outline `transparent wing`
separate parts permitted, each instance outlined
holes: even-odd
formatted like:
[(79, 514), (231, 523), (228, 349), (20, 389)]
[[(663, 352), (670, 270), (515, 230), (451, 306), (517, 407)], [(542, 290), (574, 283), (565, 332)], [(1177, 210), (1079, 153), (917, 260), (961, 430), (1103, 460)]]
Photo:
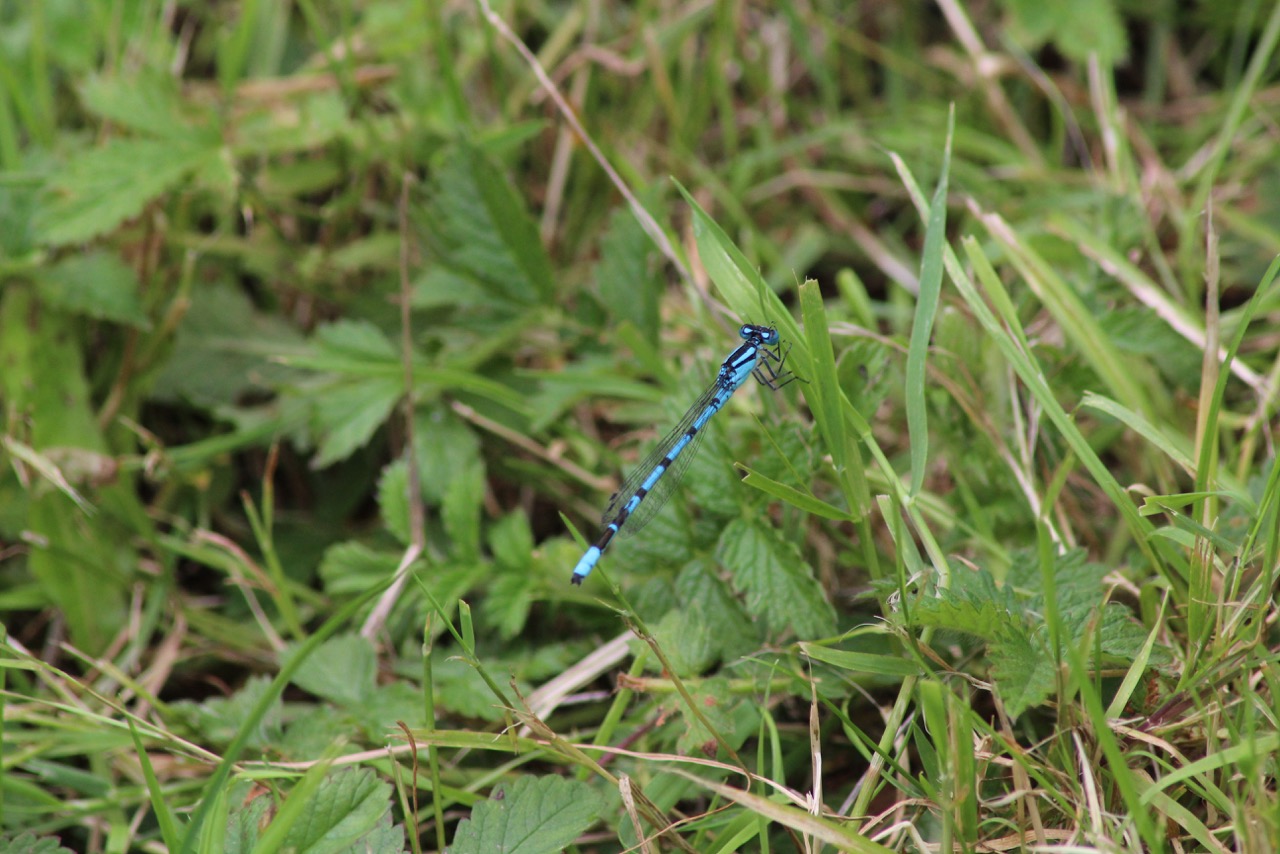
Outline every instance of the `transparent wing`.
[[(632, 472), (614, 495), (602, 516), (603, 524), (608, 525), (637, 493), (653, 471), (707, 409), (720, 397), (727, 399), (733, 392), (721, 388), (714, 382), (689, 409), (681, 419)], [(619, 536), (626, 537), (638, 532), (652, 519), (670, 497), (696, 453), (706, 431), (705, 423), (684, 448), (619, 529)]]

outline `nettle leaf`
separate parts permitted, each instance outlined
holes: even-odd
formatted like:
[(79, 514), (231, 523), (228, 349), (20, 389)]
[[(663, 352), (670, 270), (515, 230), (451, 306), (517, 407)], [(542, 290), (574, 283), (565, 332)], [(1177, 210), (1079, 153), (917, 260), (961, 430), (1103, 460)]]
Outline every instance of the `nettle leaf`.
[(991, 641), (997, 638), (1002, 631), (1020, 629), (1025, 623), (1023, 609), (1015, 604), (1009, 587), (999, 588), (990, 574), (984, 570), (970, 570), (964, 567), (958, 567), (952, 572), (951, 587), (947, 589), (932, 587), (912, 603), (909, 614), (912, 625), (958, 631)]
[(1051, 695), (1055, 685), (1056, 662), (1040, 634), (1034, 633), (1025, 627), (1010, 625), (1005, 626), (987, 646), (993, 678), (1010, 716), (1016, 718), (1029, 708), (1040, 705)]
[(409, 501), (409, 469), (404, 459), (400, 458), (384, 467), (377, 485), (377, 501), (383, 525), (403, 544), (409, 544), (411, 540)]
[(34, 261), (37, 238), (33, 222), (41, 197), (40, 188), (34, 185), (0, 186), (0, 257), (9, 262), (26, 258)]
[[(450, 651), (438, 647), (433, 653), (433, 675), (436, 701), (441, 707), (454, 714), (491, 722), (503, 720), (504, 712), (499, 699), (494, 695), (474, 668), (465, 662), (453, 657)], [(528, 695), (530, 687), (522, 678), (516, 682), (518, 690), (523, 697)], [(492, 662), (486, 661), (486, 666), (490, 666)]]
[(486, 623), (496, 626), (500, 636), (505, 640), (510, 640), (520, 634), (526, 623), (534, 599), (535, 585), (533, 576), (529, 574), (526, 567), (525, 571), (505, 572), (486, 585), (486, 595), (480, 605), (480, 611)]
[(316, 425), (323, 437), (312, 465), (319, 470), (346, 458), (368, 442), (374, 434), (390, 416), (402, 394), (403, 384), (399, 379), (390, 377), (373, 377), (360, 380), (351, 380), (328, 386), (316, 397), (314, 410)]
[(534, 539), (527, 516), (518, 510), (503, 517), (489, 531), (489, 545), (497, 561), (507, 568), (526, 572), (531, 564), (534, 545)]
[(272, 743), (273, 756), (281, 760), (313, 758), (322, 755), (336, 743), (353, 740), (356, 736), (353, 732), (353, 714), (351, 710), (338, 708), (327, 704), (299, 704), (290, 709), (290, 718), (281, 737)]
[(245, 115), (236, 123), (235, 148), (237, 156), (265, 156), (299, 151), (314, 152), (338, 139), (353, 133), (353, 125), (344, 96), (337, 91), (326, 91), (290, 98), (288, 110), (275, 109), (265, 106), (259, 111)]
[(636, 326), (651, 345), (657, 346), (659, 334), (659, 298), (663, 288), (656, 286), (655, 273), (650, 261), (654, 243), (636, 220), (629, 207), (619, 206), (611, 214), (607, 231), (600, 241), (600, 260), (593, 278), (599, 285), (601, 301), (616, 320), (626, 320)]
[[(1075, 642), (1093, 630), (1105, 589), (1108, 569), (1099, 563), (1089, 561), (1084, 549), (1074, 549), (1056, 557), (1054, 565), (1054, 600), (1065, 637)], [(1102, 654), (1115, 656), (1130, 663), (1146, 641), (1147, 631), (1135, 621), (1129, 608), (1119, 603), (1107, 603), (1101, 617), (1102, 624), (1099, 630)], [(1023, 589), (1034, 588), (1038, 593), (1023, 600), (1025, 611), (1033, 622), (1047, 612), (1043, 593), (1039, 591), (1043, 583), (1035, 557), (1028, 553), (1015, 560), (1011, 568), (1010, 580), (1017, 578)], [(1173, 660), (1165, 647), (1155, 646), (1152, 651), (1151, 663), (1157, 666)]]
[(365, 362), (376, 362), (381, 366), (389, 361), (399, 365), (396, 347), (381, 329), (368, 321), (356, 320), (341, 320), (323, 326), (316, 331), (314, 342), (320, 356), (347, 357), (353, 360), (348, 369), (361, 372), (367, 368)]
[[(313, 694), (341, 705), (355, 704), (368, 698), (374, 692), (377, 667), (376, 654), (370, 641), (358, 635), (346, 634), (329, 639), (300, 665), (292, 680), (297, 686)], [(285, 654), (286, 659), (292, 655), (291, 651)]]
[[(1087, 560), (1087, 553), (1082, 549), (1073, 549), (1056, 557), (1053, 566), (1054, 589), (1053, 594), (1059, 611), (1096, 607), (1100, 599), (1105, 577), (1108, 571), (1104, 565)], [(1045, 591), (1041, 590), (1031, 600), (1032, 607), (1039, 612), (1043, 609)], [(1038, 584), (1043, 582), (1038, 566), (1035, 571)]]
[(102, 320), (117, 322), (139, 329), (150, 329), (150, 323), (138, 297), (138, 281), (134, 270), (112, 253), (97, 250), (67, 257), (39, 272), (38, 284), (39, 294), (42, 301), (70, 312)]
[(690, 694), (702, 717), (694, 715), (682, 705), (681, 712), (686, 728), (677, 741), (677, 751), (684, 755), (699, 754), (710, 757), (715, 756), (719, 749), (716, 734), (731, 746), (738, 748), (758, 726), (759, 714), (755, 705), (747, 696), (733, 691), (727, 678), (713, 677), (690, 686)]
[(398, 566), (400, 558), (399, 554), (378, 552), (359, 542), (342, 542), (329, 547), (325, 552), (318, 571), (328, 594), (333, 595), (360, 593), (385, 580)]
[(744, 654), (757, 646), (761, 639), (760, 627), (752, 621), (739, 600), (733, 596), (708, 561), (696, 559), (682, 569), (675, 582), (675, 599), (708, 629), (711, 639), (708, 667), (718, 660), (727, 660)]
[[(398, 721), (412, 727), (426, 726), (426, 719), (421, 690), (417, 685), (402, 681), (396, 681), (378, 687), (359, 704), (350, 707), (346, 710), (353, 714), (369, 740), (384, 743), (391, 733), (398, 731)], [(351, 737), (349, 728), (344, 735)]]
[[(1135, 660), (1147, 640), (1148, 630), (1137, 621), (1128, 607), (1119, 603), (1109, 602), (1103, 612), (1101, 625), (1099, 629), (1100, 652), (1106, 656), (1112, 656), (1127, 664)], [(1169, 649), (1158, 644), (1153, 646), (1149, 658), (1149, 663), (1157, 668), (1173, 663), (1173, 656)]]
[(283, 840), (282, 849), (307, 854), (353, 851), (403, 851), (405, 843), (403, 831), (391, 834), (393, 847), (373, 847), (372, 839), (377, 839), (384, 846), (388, 839), (387, 830), (391, 825), (392, 786), (378, 779), (373, 771), (366, 769), (353, 769), (334, 773), (325, 779), (305, 804)]
[(394, 822), (391, 812), (387, 811), (380, 816), (375, 826), (338, 854), (366, 854), (366, 852), (402, 852), (406, 850), (407, 841), (404, 826)]
[(480, 551), (480, 516), (486, 488), (484, 467), (479, 461), (473, 462), (447, 482), (446, 490), (441, 506), (442, 523), (449, 538), (452, 556), (458, 560), (476, 559)]
[(477, 148), (463, 143), (449, 151), (437, 170), (430, 203), (422, 220), (427, 224), (428, 238), (446, 265), (466, 275), (504, 303), (528, 306), (552, 301), (555, 287), (550, 260), (539, 238), (537, 227), (525, 202), (507, 178), (501, 166)]
[(134, 75), (92, 75), (78, 87), (78, 93), (82, 104), (89, 112), (116, 125), (163, 139), (188, 136), (193, 133), (186, 113), (188, 106), (181, 98), (175, 78), (168, 74), (150, 72), (145, 69)]
[[(186, 718), (188, 725), (197, 730), (207, 741), (220, 744), (228, 743), (236, 736), (244, 721), (248, 719), (259, 701), (271, 688), (271, 680), (264, 676), (254, 676), (249, 678), (242, 688), (229, 697), (212, 697), (198, 704), (188, 701), (177, 701), (172, 705)], [(284, 706), (280, 698), (276, 696), (269, 710), (259, 721), (248, 743), (250, 747), (262, 747), (279, 739)]]
[(540, 854), (563, 850), (596, 821), (604, 806), (603, 797), (586, 783), (554, 776), (540, 777), (524, 776), (512, 783), (498, 787), (490, 798), (474, 806), (470, 818), (459, 823), (453, 843), (448, 850), (451, 854)]
[(429, 502), (440, 503), (456, 477), (475, 466), (482, 465), (479, 440), (474, 431), (468, 424), (443, 405), (418, 411), (415, 417), (414, 432), (414, 443), (422, 478), (422, 489)]
[[(959, 568), (952, 576), (952, 588), (931, 590), (917, 599), (908, 611), (913, 625), (960, 631), (985, 640), (994, 682), (1013, 716), (1044, 702), (1054, 688), (1055, 671), (1059, 665), (1047, 643), (1044, 625), (1046, 611), (1041, 570), (1034, 552), (1014, 556), (1006, 584), (999, 588), (986, 570), (968, 571)], [(1096, 636), (1100, 642), (1094, 654), (1131, 664), (1146, 642), (1147, 632), (1124, 605), (1108, 602), (1103, 609), (1106, 567), (1088, 561), (1084, 550), (1076, 549), (1056, 557), (1053, 568), (1055, 608), (1063, 642), (1077, 644)], [(1152, 649), (1151, 664), (1159, 666), (1173, 660), (1168, 650), (1158, 647)]]
[(112, 230), (138, 215), (149, 202), (179, 185), (193, 172), (221, 156), (221, 147), (216, 137), (199, 139), (115, 139), (75, 157), (51, 179), (48, 193), (36, 215), (36, 230), (43, 242), (53, 245), (81, 242)]
[(255, 851), (263, 830), (269, 822), (270, 815), (274, 815), (276, 808), (275, 802), (268, 792), (264, 791), (257, 796), (252, 798), (245, 804), (232, 809), (228, 814), (223, 842), (223, 854), (250, 854)]
[(344, 459), (366, 443), (390, 416), (403, 394), (402, 368), (395, 347), (382, 331), (371, 323), (360, 321), (340, 321), (318, 329), (311, 341), (311, 347), (282, 357), (281, 362), (293, 367), (332, 374), (327, 381), (307, 389), (313, 404), (314, 425), (322, 437), (313, 466), (322, 468)]
[(706, 671), (718, 658), (714, 630), (705, 618), (705, 607), (691, 602), (688, 607), (667, 610), (652, 629), (653, 635), (657, 643), (664, 651), (671, 668), (677, 676), (690, 677)]
[(29, 832), (24, 832), (11, 839), (4, 840), (3, 850), (5, 854), (72, 854), (71, 849), (61, 846), (59, 839), (52, 837), (38, 837)]
[(280, 364), (272, 358), (304, 346), (304, 338), (296, 329), (275, 315), (259, 311), (242, 289), (224, 282), (214, 282), (192, 289), (189, 308), (176, 332), (173, 350), (155, 381), (152, 394), (162, 400), (180, 399), (210, 409), (233, 406), (246, 395), (257, 396), (297, 376), (297, 372)]
[[(697, 519), (712, 521), (718, 528), (725, 521), (742, 513), (743, 503), (752, 496), (751, 492), (741, 488), (740, 477), (729, 462), (733, 457), (721, 430), (709, 426), (705, 431), (701, 449), (688, 464), (688, 472), (678, 489), (688, 492), (690, 505), (697, 508)], [(683, 399), (693, 400), (701, 393), (700, 389)], [(673, 423), (684, 413), (682, 412), (668, 420)]]
[(360, 378), (371, 377), (402, 377), (403, 367), (395, 346), (381, 329), (367, 321), (342, 320), (318, 328), (310, 340), (308, 347), (295, 349), (284, 356), (281, 360), (291, 366), (307, 370)]
[(1095, 53), (1107, 68), (1123, 61), (1129, 50), (1122, 20), (1113, 0), (1081, 0), (1068, 4), (1043, 3), (1036, 0), (1003, 0), (1012, 17), (1010, 29), (1026, 47), (1035, 49), (1049, 40), (1070, 59), (1086, 63), (1091, 53)]
[(992, 641), (1001, 630), (1021, 625), (1021, 618), (1011, 614), (1005, 609), (990, 601), (984, 602), (974, 601), (953, 596), (947, 591), (939, 591), (938, 596), (923, 598), (913, 603), (910, 612), (912, 625), (958, 631)]
[(835, 634), (835, 618), (833, 608), (794, 544), (783, 540), (779, 533), (745, 519), (737, 519), (724, 530), (716, 550), (716, 560), (730, 569), (732, 586), (743, 595), (747, 613), (763, 619), (771, 635), (792, 634), (799, 640), (827, 637)]

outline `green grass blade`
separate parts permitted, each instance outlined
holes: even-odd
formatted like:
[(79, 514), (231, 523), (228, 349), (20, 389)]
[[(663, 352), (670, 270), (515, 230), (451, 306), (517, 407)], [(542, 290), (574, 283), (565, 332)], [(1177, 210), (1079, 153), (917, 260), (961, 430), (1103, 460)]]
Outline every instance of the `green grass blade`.
[[(703, 210), (685, 188), (677, 182), (677, 187), (691, 208), (694, 222), (694, 233), (701, 261), (725, 302), (739, 318), (776, 324), (783, 342), (793, 345), (788, 358), (794, 361), (796, 373), (807, 378), (811, 372), (811, 362), (807, 346), (798, 326), (778, 297), (755, 268), (712, 218)], [(767, 317), (757, 317), (762, 308)]]
[(812, 495), (781, 483), (761, 474), (748, 466), (740, 463), (735, 466), (744, 473), (743, 484), (755, 488), (788, 504), (813, 515), (836, 521), (854, 521), (855, 516)]
[(805, 394), (815, 421), (831, 456), (835, 473), (853, 517), (864, 517), (870, 506), (870, 491), (866, 482), (859, 440), (871, 437), (870, 426), (850, 403), (839, 384), (833, 348), (821, 293), (816, 283), (805, 283), (801, 288), (801, 306), (808, 350), (812, 354), (809, 382), (805, 387)]
[(181, 842), (181, 834), (173, 813), (170, 808), (140, 735), (133, 721), (129, 719), (128, 726), (139, 761), (152, 808), (166, 845), (171, 850), (177, 850)]
[(940, 294), (943, 269), (942, 250), (946, 240), (946, 204), (955, 112), (953, 105), (949, 115), (942, 169), (930, 208), (921, 265), (920, 287), (907, 357), (905, 397), (911, 458), (911, 482), (909, 494), (912, 501), (921, 492), (927, 468), (929, 441), (926, 396), (926, 361)]
[[(969, 306), (1053, 424), (1090, 474), (1112, 501), (1136, 543), (1155, 569), (1168, 578), (1185, 577), (1185, 570), (1173, 576), (1167, 559), (1156, 552), (1151, 543), (1153, 528), (1150, 522), (1140, 515), (1134, 503), (1059, 403), (1032, 354), (1021, 345), (1025, 338), (1021, 333), (1010, 333), (994, 316), (953, 253), (948, 251), (947, 264), (949, 274)], [(979, 280), (987, 291), (1000, 295), (994, 299), (1007, 299), (1002, 283), (976, 240), (968, 237), (964, 242), (966, 254)]]

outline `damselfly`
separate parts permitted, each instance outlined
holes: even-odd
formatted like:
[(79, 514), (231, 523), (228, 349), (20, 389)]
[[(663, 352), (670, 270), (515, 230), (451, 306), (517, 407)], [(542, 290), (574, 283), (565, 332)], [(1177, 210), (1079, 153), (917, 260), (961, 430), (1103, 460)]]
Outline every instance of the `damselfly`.
[(636, 533), (656, 514), (673, 491), (695, 453), (707, 422), (752, 375), (764, 386), (775, 390), (797, 378), (792, 373), (782, 371), (787, 353), (781, 349), (778, 331), (772, 326), (745, 324), (739, 330), (743, 343), (725, 359), (715, 380), (673, 428), (633, 472), (613, 496), (602, 517), (604, 529), (599, 539), (586, 551), (573, 570), (572, 583), (580, 584), (593, 569), (616, 534), (625, 536)]

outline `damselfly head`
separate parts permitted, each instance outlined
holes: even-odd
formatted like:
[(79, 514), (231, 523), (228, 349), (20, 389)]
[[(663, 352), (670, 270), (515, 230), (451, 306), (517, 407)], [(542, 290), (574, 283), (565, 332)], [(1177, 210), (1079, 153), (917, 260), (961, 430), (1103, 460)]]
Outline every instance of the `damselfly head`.
[(744, 324), (739, 331), (740, 336), (745, 340), (756, 340), (759, 344), (771, 346), (778, 343), (779, 337), (777, 330), (773, 327), (753, 324)]

